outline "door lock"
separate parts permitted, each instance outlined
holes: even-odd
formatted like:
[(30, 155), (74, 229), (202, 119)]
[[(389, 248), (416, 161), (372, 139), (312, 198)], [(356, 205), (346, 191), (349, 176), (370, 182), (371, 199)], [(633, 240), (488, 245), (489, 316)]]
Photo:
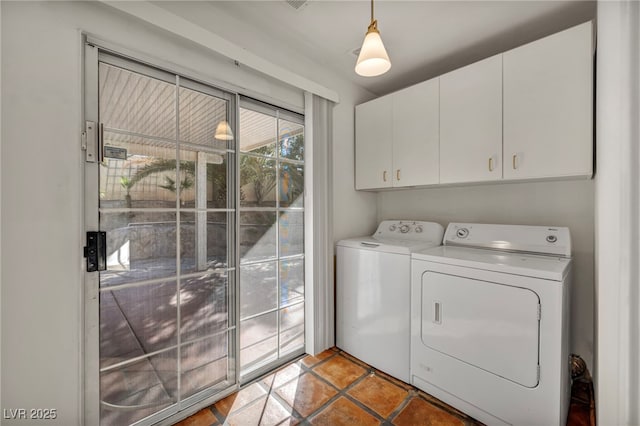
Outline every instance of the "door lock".
[(86, 245), (84, 248), (84, 256), (86, 259), (86, 268), (87, 272), (103, 271), (106, 270), (106, 232), (100, 231), (89, 231), (86, 236)]

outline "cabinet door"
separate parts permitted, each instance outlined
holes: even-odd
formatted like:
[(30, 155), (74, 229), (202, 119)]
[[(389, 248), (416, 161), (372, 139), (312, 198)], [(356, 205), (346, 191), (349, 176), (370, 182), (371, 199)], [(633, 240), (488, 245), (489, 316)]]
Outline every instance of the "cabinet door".
[(592, 24), (589, 22), (504, 53), (504, 177), (513, 179), (570, 176), (591, 176), (593, 163), (593, 71)]
[(385, 96), (357, 106), (355, 112), (356, 128), (356, 149), (355, 153), (356, 161), (356, 189), (371, 189), (392, 187), (392, 96)]
[(440, 183), (448, 183), (488, 181), (502, 179), (502, 55), (497, 55), (446, 74), (440, 77), (440, 120), (441, 125), (440, 144)]
[(439, 183), (439, 79), (436, 78), (398, 92), (393, 95), (393, 186), (398, 187), (435, 184)]

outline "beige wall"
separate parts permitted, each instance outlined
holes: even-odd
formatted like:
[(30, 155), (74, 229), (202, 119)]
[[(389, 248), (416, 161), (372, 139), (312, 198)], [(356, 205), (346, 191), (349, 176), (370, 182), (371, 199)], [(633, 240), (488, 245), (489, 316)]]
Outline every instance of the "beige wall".
[(594, 182), (591, 180), (498, 184), (411, 190), (396, 190), (378, 193), (378, 221), (386, 219), (406, 219), (435, 221), (445, 226), (450, 222), (462, 222), (508, 224), (560, 226), (570, 227), (574, 262), (573, 266), (574, 276), (571, 300), (572, 304), (571, 325), (572, 338), (571, 351), (580, 355), (586, 360), (590, 369), (593, 364), (594, 284)]

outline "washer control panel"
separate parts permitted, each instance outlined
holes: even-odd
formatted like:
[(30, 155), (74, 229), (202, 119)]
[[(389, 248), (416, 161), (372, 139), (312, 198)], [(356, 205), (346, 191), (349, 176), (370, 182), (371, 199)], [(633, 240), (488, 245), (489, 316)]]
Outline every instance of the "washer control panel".
[(571, 257), (571, 241), (569, 229), (565, 227), (557, 227), (509, 225), (472, 224), (466, 223), (450, 223), (445, 232), (443, 245), (463, 246), (515, 252), (521, 252), (546, 255), (558, 255), (564, 257)]
[(426, 241), (437, 242), (441, 242), (444, 232), (444, 228), (438, 223), (422, 221), (400, 220), (384, 220), (379, 226), (373, 237), (377, 239), (404, 240)]

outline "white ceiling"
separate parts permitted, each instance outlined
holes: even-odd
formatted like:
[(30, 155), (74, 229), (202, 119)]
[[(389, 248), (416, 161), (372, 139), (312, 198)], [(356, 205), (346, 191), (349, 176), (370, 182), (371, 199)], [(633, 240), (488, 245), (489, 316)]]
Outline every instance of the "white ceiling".
[[(204, 18), (202, 8), (206, 2), (211, 13), (218, 13), (235, 20), (235, 27), (245, 27), (239, 44), (251, 50), (251, 38), (267, 38), (315, 63), (331, 68), (336, 73), (378, 95), (388, 93), (577, 24), (595, 18), (597, 4), (593, 1), (427, 1), (375, 0), (375, 14), (382, 37), (392, 62), (392, 69), (383, 76), (366, 78), (357, 76), (353, 70), (356, 58), (352, 52), (360, 47), (370, 19), (370, 2), (365, 0), (340, 1), (310, 0), (298, 11), (284, 1), (236, 1), (201, 2), (199, 12), (188, 9), (185, 2), (178, 6), (162, 2), (156, 3), (203, 26), (210, 22), (210, 29), (224, 37), (225, 21)], [(233, 29), (228, 25), (227, 33)]]

